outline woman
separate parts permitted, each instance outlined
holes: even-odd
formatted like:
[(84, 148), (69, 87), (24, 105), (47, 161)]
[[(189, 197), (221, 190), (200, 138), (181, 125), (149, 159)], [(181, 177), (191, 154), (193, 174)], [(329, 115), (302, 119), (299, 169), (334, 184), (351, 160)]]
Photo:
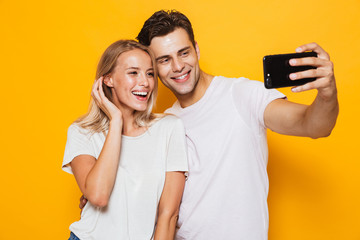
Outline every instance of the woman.
[(154, 69), (154, 59), (147, 48), (132, 40), (120, 40), (109, 46), (101, 57), (97, 70), (96, 79), (92, 91), (92, 100), (89, 112), (84, 116), (75, 121), (69, 128), (63, 163), (63, 169), (68, 172), (73, 173), (81, 191), (88, 201), (82, 212), (81, 219), (70, 226), (71, 234), (70, 239), (156, 239), (173, 239), (179, 207), (185, 182), (184, 174), (187, 170), (187, 164), (184, 128), (180, 120), (173, 116), (158, 116), (151, 113), (152, 107), (155, 101), (157, 89), (157, 82), (156, 73)]

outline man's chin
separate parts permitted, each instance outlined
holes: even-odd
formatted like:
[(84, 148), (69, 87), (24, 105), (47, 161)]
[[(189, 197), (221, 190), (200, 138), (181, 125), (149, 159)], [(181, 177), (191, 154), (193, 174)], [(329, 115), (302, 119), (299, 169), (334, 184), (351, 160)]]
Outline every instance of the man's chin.
[(193, 92), (194, 88), (192, 87), (188, 87), (184, 88), (185, 87), (181, 88), (174, 88), (172, 91), (175, 95), (180, 96), (184, 96), (189, 94)]

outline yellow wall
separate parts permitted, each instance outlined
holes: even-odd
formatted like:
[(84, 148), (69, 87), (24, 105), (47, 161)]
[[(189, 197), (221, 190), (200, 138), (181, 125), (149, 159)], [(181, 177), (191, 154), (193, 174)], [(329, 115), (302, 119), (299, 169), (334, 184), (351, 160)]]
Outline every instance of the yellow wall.
[[(101, 54), (108, 45), (118, 39), (135, 37), (146, 19), (155, 11), (161, 9), (177, 9), (185, 13), (192, 21), (201, 52), (201, 67), (207, 72), (218, 75), (233, 76), (262, 80), (262, 56), (268, 54), (295, 52), (295, 47), (315, 40), (329, 52), (334, 63), (341, 109), (337, 125), (330, 138), (316, 140), (284, 136), (269, 132), (270, 157), (269, 162), (270, 192), (269, 197), (270, 223), (269, 240), (324, 239), (360, 239), (360, 191), (358, 140), (360, 133), (357, 122), (360, 116), (359, 98), (360, 82), (359, 74), (360, 60), (360, 0), (335, 1), (331, 0), (311, 0), (233, 1), (229, 0), (205, 1), (184, 0), (180, 1), (141, 0), (135, 1), (103, 0), (61, 1), (20, 1), (0, 0), (1, 127), (1, 198), (0, 239), (67, 239), (69, 224), (79, 218), (78, 200), (80, 193), (72, 176), (62, 171), (61, 167), (67, 128), (75, 118), (86, 111), (97, 62)], [(287, 89), (280, 89), (294, 102), (311, 103), (316, 91), (294, 95)], [(175, 98), (161, 85), (157, 111), (163, 111)]]

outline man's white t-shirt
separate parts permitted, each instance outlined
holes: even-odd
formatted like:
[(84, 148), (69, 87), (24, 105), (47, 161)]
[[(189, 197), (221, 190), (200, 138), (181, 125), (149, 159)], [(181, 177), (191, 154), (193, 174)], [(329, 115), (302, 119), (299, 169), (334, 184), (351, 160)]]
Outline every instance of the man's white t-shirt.
[[(120, 161), (114, 187), (107, 206), (99, 209), (88, 202), (82, 212), (80, 220), (71, 224), (70, 230), (81, 239), (112, 240), (116, 239), (125, 240), (148, 240), (152, 238), (157, 214), (157, 208), (162, 192), (167, 171), (188, 171), (186, 142), (184, 128), (180, 119), (174, 116), (168, 115), (157, 121), (142, 135), (135, 137), (122, 136)], [(105, 139), (104, 133), (89, 134), (89, 131), (81, 128), (73, 123), (69, 128), (63, 163), (63, 170), (73, 173), (69, 164), (77, 155), (91, 155), (97, 159), (102, 149)]]
[(184, 123), (188, 144), (189, 176), (186, 184), (180, 209), (176, 239), (197, 240), (258, 240), (267, 239), (268, 227), (268, 212), (267, 203), (268, 187), (267, 166), (268, 152), (266, 134), (266, 129), (264, 123), (264, 111), (267, 105), (275, 99), (286, 97), (276, 90), (266, 90), (261, 82), (249, 80), (245, 78), (231, 79), (219, 76), (214, 78), (203, 97), (197, 103), (182, 109), (177, 101), (167, 112), (174, 114), (181, 118)]

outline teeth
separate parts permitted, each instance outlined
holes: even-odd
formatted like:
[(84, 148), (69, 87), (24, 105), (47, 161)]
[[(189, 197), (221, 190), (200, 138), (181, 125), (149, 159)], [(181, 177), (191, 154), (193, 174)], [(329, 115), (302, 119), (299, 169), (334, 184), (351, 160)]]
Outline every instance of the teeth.
[(134, 95), (145, 96), (147, 95), (147, 92), (132, 92)]
[(181, 76), (176, 78), (177, 79), (183, 79), (189, 74), (187, 73)]

